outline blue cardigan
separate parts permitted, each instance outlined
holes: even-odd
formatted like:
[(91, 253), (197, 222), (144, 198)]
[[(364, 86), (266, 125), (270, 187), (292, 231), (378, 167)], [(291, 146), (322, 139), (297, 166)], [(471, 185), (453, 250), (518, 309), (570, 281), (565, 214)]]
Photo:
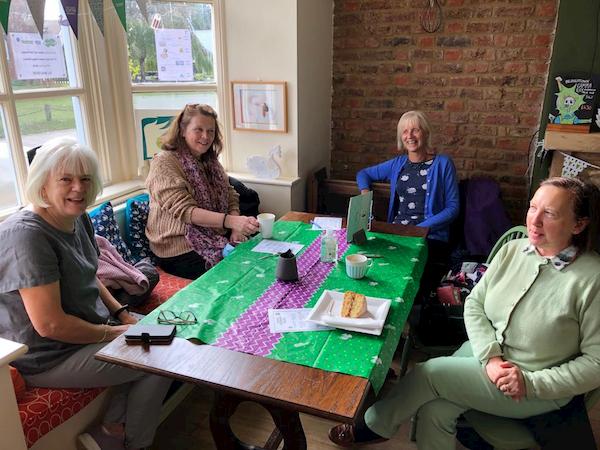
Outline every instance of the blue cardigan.
[[(439, 154), (435, 157), (427, 175), (427, 189), (424, 214), (425, 220), (417, 225), (430, 228), (428, 238), (447, 242), (449, 238), (449, 231), (450, 225), (459, 214), (459, 194), (456, 170), (452, 161), (448, 156)], [(395, 217), (398, 206), (398, 197), (396, 191), (396, 186), (399, 175), (407, 160), (407, 155), (402, 155), (374, 166), (368, 167), (359, 171), (356, 178), (359, 189), (370, 189), (373, 182), (389, 182), (391, 189), (387, 220), (391, 223)]]

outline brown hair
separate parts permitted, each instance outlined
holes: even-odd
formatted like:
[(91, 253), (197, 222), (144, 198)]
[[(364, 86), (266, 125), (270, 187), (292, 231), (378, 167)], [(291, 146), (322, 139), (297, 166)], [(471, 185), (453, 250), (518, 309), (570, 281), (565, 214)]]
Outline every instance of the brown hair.
[(573, 209), (576, 219), (588, 219), (589, 222), (582, 232), (573, 236), (573, 244), (577, 246), (581, 251), (588, 250), (598, 250), (600, 226), (600, 190), (596, 185), (589, 183), (585, 183), (579, 179), (562, 177), (552, 177), (541, 182), (540, 186), (553, 186), (567, 190), (572, 194), (573, 204)]
[(222, 137), (216, 111), (211, 106), (204, 104), (187, 104), (172, 122), (169, 128), (165, 134), (161, 136), (161, 149), (169, 151), (176, 151), (181, 148), (185, 148), (186, 144), (182, 134), (185, 129), (189, 124), (193, 117), (197, 115), (202, 115), (213, 118), (215, 122), (215, 132), (213, 144), (209, 150), (203, 155), (201, 159), (210, 158), (217, 158), (222, 150), (223, 144)]

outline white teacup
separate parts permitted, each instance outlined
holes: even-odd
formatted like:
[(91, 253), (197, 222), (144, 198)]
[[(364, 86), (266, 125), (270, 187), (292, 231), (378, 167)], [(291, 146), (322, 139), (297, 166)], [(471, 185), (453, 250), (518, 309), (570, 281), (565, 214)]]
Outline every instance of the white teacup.
[(275, 217), (275, 215), (271, 213), (262, 213), (257, 215), (257, 219), (259, 223), (260, 231), (263, 238), (267, 239), (272, 237), (273, 232), (273, 228)]
[(365, 256), (361, 254), (353, 254), (346, 256), (345, 260), (346, 266), (346, 272), (349, 277), (355, 279), (360, 279), (364, 277), (372, 265), (373, 261), (369, 259)]

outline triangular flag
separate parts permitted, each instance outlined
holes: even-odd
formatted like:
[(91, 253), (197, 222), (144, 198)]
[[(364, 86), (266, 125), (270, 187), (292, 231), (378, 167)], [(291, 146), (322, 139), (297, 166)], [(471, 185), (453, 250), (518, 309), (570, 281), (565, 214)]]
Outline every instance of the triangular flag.
[(88, 0), (90, 7), (91, 11), (102, 34), (104, 34), (104, 17), (103, 0)]
[(125, 0), (113, 0), (113, 4), (116, 11), (120, 20), (125, 31), (127, 31), (126, 23), (125, 4)]
[(10, 4), (11, 0), (0, 0), (0, 22), (6, 34), (7, 32), (8, 34), (8, 15), (9, 17)]
[(567, 154), (563, 153), (564, 159), (561, 176), (571, 178), (575, 178), (584, 170), (591, 165), (590, 164), (582, 160)]
[(45, 4), (45, 0), (26, 0), (31, 14), (39, 34), (42, 39), (43, 37), (44, 15)]
[(62, 5), (68, 21), (76, 37), (78, 37), (78, 0), (61, 0)]
[(136, 0), (137, 3), (141, 14), (146, 22), (149, 22), (147, 7), (147, 0)]

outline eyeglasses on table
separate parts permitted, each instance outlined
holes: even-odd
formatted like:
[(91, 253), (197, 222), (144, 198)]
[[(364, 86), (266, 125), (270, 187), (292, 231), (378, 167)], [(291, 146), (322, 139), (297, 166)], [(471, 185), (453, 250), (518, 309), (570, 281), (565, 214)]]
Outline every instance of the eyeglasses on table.
[(192, 311), (183, 311), (179, 313), (176, 313), (170, 310), (161, 310), (158, 315), (157, 320), (158, 324), (184, 325), (188, 325), (195, 324), (198, 322), (196, 317)]

